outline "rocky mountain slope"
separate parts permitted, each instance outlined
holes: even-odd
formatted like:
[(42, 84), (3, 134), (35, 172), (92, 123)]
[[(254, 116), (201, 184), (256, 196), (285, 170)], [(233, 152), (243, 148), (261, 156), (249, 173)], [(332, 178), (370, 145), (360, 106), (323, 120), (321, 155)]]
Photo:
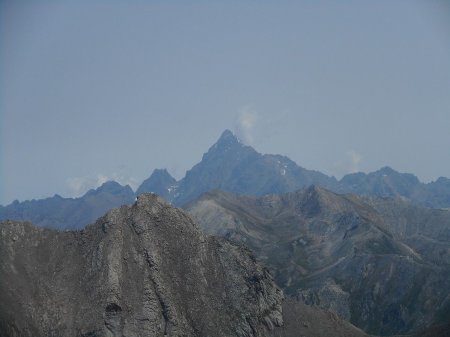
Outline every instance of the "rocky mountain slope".
[(0, 220), (10, 219), (30, 221), (37, 226), (43, 227), (65, 229), (73, 229), (82, 228), (88, 224), (93, 222), (109, 210), (122, 205), (134, 203), (135, 198), (135, 194), (129, 186), (124, 186), (112, 181), (105, 183), (97, 189), (88, 191), (86, 194), (79, 198), (63, 198), (58, 195), (45, 199), (35, 200), (20, 202), (16, 201), (7, 206), (0, 206)]
[(34, 227), (31, 223), (7, 221), (0, 224), (0, 337), (77, 336), (81, 337), (140, 336), (257, 336), (292, 337), (302, 335), (313, 337), (339, 336), (354, 337), (368, 337), (365, 333), (330, 313), (313, 306), (308, 307), (297, 301), (289, 300), (282, 303), (283, 293), (274, 283), (267, 270), (259, 265), (247, 249), (223, 239), (205, 236), (184, 212), (172, 207), (156, 195), (142, 194), (133, 206), (123, 206), (108, 213), (93, 224), (80, 231), (58, 231)]
[(305, 303), (288, 297), (283, 303), (283, 319), (284, 323), (282, 327), (273, 330), (273, 337), (297, 337), (301, 336), (314, 337), (370, 337), (368, 335), (348, 322), (339, 318), (337, 315), (330, 311), (321, 309), (314, 305), (306, 305)]
[(126, 206), (113, 210), (83, 231), (63, 232), (37, 228), (28, 223), (8, 222), (1, 223), (0, 250), (0, 336), (242, 336), (267, 336), (274, 327), (282, 324), (281, 307), (282, 293), (274, 284), (267, 270), (259, 266), (247, 251), (226, 241), (205, 236), (187, 215), (167, 204), (155, 195), (143, 194), (133, 206)]
[(185, 207), (207, 233), (225, 237), (248, 246), (272, 272), (278, 284), (289, 294), (295, 296), (308, 304), (315, 304), (330, 310), (371, 334), (386, 335), (411, 333), (434, 323), (449, 322), (450, 304), (450, 211), (421, 208), (400, 200), (368, 198), (349, 195), (340, 195), (314, 186), (292, 193), (259, 197), (240, 196), (220, 191), (209, 192)]

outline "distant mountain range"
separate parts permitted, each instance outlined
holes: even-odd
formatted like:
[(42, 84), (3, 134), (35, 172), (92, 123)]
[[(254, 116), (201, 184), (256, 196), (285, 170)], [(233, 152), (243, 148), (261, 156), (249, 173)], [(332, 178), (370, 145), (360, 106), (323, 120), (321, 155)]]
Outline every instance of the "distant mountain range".
[(216, 189), (244, 195), (253, 195), (258, 196), (291, 192), (312, 185), (316, 185), (340, 193), (351, 193), (361, 195), (406, 198), (419, 205), (436, 208), (450, 208), (450, 179), (442, 177), (435, 181), (427, 184), (420, 182), (417, 177), (411, 174), (397, 172), (388, 166), (370, 174), (360, 173), (349, 174), (338, 180), (317, 171), (306, 169), (298, 165), (287, 157), (279, 155), (261, 154), (251, 147), (244, 144), (230, 131), (226, 130), (212, 147), (203, 155), (202, 160), (186, 173), (185, 177), (178, 181), (169, 174), (166, 169), (156, 169), (139, 187), (135, 193), (127, 186), (122, 186), (115, 182), (109, 182), (95, 190), (90, 191), (80, 198), (63, 198), (57, 195), (51, 198), (13, 203), (7, 206), (0, 206), (0, 219), (28, 220), (39, 226), (55, 228), (81, 228), (90, 223), (109, 209), (134, 202), (135, 196), (147, 192), (155, 192), (176, 206), (183, 206), (199, 197), (205, 192)]
[(12, 219), (22, 221), (31, 221), (35, 226), (63, 229), (75, 229), (82, 228), (88, 224), (92, 223), (98, 218), (111, 209), (126, 204), (131, 204), (135, 199), (135, 194), (129, 186), (123, 186), (114, 181), (110, 181), (105, 183), (97, 189), (88, 191), (86, 194), (79, 198), (64, 198), (58, 195), (44, 199), (20, 202), (16, 201), (6, 207), (0, 206), (0, 220), (7, 219)]
[(282, 195), (269, 195), (261, 197), (241, 196), (217, 190), (209, 192), (185, 207), (206, 233), (223, 237), (248, 246), (271, 271), (278, 285), (288, 294), (297, 298), (310, 305), (315, 305), (334, 312), (341, 318), (350, 322), (370, 334), (385, 336), (418, 332), (425, 327), (450, 323), (450, 211), (420, 207), (401, 199), (367, 197), (351, 195), (341, 195), (316, 186)]
[(321, 186), (335, 192), (384, 197), (404, 197), (420, 205), (436, 208), (450, 208), (450, 179), (442, 177), (435, 181), (427, 184), (420, 182), (416, 176), (406, 173), (400, 173), (387, 166), (379, 170), (368, 174), (362, 173), (355, 173), (346, 175), (339, 181), (320, 172), (306, 169), (298, 165), (287, 157), (279, 155), (261, 154), (249, 146), (245, 145), (230, 131), (226, 129), (219, 139), (203, 156), (202, 160), (186, 173), (185, 177), (178, 182), (165, 170), (155, 170), (151, 176), (138, 188), (137, 193), (154, 192), (164, 197), (175, 205), (181, 206), (195, 199), (205, 192), (215, 189), (246, 195), (253, 195), (258, 196), (290, 192), (312, 185)]

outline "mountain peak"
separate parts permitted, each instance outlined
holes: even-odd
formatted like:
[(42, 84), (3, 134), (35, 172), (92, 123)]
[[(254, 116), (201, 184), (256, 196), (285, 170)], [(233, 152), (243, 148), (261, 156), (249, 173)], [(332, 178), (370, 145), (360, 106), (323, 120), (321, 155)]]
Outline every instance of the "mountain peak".
[(231, 130), (227, 129), (225, 129), (222, 133), (219, 139), (223, 139), (232, 138), (237, 140), (237, 138)]
[(166, 168), (162, 169), (155, 169), (152, 173), (150, 177), (156, 179), (156, 178), (161, 179), (166, 179), (175, 182), (175, 178), (173, 178), (167, 170)]
[(202, 162), (206, 158), (214, 158), (214, 162), (221, 158), (227, 153), (229, 155), (233, 154), (234, 155), (242, 150), (246, 151), (255, 152), (255, 150), (249, 146), (245, 146), (229, 129), (226, 129), (221, 135), (215, 144), (211, 146), (207, 152), (202, 159)]
[(96, 195), (100, 193), (105, 193), (118, 194), (130, 189), (129, 185), (123, 186), (117, 182), (112, 180), (111, 180), (104, 183), (100, 186), (98, 188), (89, 190), (86, 194), (87, 195)]
[(384, 167), (383, 167), (374, 173), (384, 174), (388, 175), (398, 173), (398, 172), (391, 168), (392, 167), (386, 166)]
[(241, 143), (237, 137), (228, 129), (226, 129), (221, 135), (217, 142), (216, 141), (215, 145), (226, 145), (239, 144)]
[(160, 196), (167, 199), (167, 200), (171, 200), (172, 198), (171, 194), (177, 184), (177, 182), (175, 178), (171, 176), (167, 169), (155, 169), (152, 173), (150, 177), (143, 182), (136, 191), (136, 195), (140, 195), (140, 194), (148, 192), (152, 192), (156, 193)]

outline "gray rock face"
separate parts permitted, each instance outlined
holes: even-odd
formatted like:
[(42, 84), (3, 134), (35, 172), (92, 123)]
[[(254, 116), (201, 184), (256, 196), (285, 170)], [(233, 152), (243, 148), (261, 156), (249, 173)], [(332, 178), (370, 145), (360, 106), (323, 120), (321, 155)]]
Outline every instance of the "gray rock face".
[(339, 317), (347, 321), (351, 321), (350, 298), (350, 294), (342, 289), (333, 279), (326, 280), (315, 288), (300, 289), (297, 294), (298, 299), (303, 303), (310, 305), (316, 305), (327, 310), (335, 313)]
[(133, 206), (123, 206), (108, 213), (94, 224), (81, 231), (57, 231), (34, 227), (30, 223), (8, 221), (0, 223), (0, 336), (106, 336), (269, 336), (274, 327), (282, 325), (281, 303), (283, 296), (281, 291), (274, 283), (268, 271), (257, 264), (248, 250), (223, 240), (205, 236), (183, 211), (173, 208), (156, 195), (142, 194)]

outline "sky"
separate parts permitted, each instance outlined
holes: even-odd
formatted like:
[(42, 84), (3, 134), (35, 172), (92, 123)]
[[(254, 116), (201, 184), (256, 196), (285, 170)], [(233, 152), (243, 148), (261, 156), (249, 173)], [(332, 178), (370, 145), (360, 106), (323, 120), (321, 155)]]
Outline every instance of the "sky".
[(399, 171), (414, 173), (425, 183), (450, 174), (450, 2), (445, 0), (315, 1), (144, 1), (140, 0), (124, 1), (16, 1), (0, 0), (0, 204), (5, 205), (15, 200), (49, 197), (56, 193), (66, 197), (77, 196), (109, 179), (136, 187), (156, 168), (166, 168), (177, 178), (181, 178), (202, 156), (226, 128), (231, 130), (260, 153), (285, 154), (301, 166), (341, 178), (344, 174), (357, 171), (370, 172), (387, 165)]

